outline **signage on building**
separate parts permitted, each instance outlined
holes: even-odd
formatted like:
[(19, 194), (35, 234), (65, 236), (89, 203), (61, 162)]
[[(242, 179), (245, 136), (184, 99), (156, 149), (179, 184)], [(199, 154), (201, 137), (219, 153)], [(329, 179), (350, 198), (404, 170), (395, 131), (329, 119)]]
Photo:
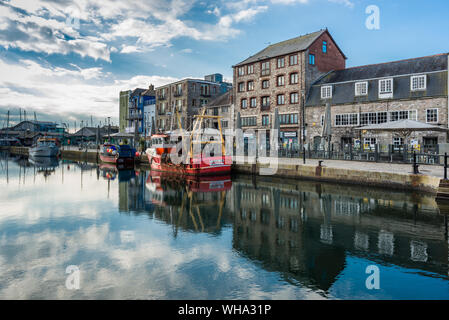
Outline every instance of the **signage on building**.
[(297, 132), (295, 131), (293, 132), (284, 132), (284, 137), (297, 137)]

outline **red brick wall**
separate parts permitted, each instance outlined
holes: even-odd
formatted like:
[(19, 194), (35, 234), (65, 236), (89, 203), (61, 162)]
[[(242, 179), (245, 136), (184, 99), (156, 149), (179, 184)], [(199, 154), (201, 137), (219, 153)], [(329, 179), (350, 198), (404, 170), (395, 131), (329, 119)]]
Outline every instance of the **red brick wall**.
[[(345, 64), (346, 62), (344, 57), (331, 38), (327, 32), (325, 32), (310, 46), (309, 50), (309, 54), (315, 54), (315, 64), (318, 71), (327, 73), (332, 70), (336, 70), (345, 69)], [(322, 47), (323, 41), (327, 41), (327, 53), (322, 53)], [(307, 64), (308, 62), (308, 56), (307, 58)]]

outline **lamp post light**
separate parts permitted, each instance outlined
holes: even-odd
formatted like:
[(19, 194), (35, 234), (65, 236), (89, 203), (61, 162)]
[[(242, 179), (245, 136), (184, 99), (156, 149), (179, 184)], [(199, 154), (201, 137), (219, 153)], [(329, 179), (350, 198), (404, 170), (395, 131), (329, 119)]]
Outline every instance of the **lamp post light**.
[(303, 164), (306, 164), (306, 160), (305, 137), (305, 90), (301, 90), (302, 102), (302, 140), (303, 158)]

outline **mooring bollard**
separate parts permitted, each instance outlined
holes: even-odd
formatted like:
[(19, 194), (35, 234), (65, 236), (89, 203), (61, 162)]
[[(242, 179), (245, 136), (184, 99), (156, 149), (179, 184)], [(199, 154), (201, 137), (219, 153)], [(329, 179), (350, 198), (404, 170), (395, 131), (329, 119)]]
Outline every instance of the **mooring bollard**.
[(419, 165), (417, 163), (416, 153), (414, 150), (413, 155), (413, 173), (415, 174), (419, 174)]
[(303, 164), (306, 164), (306, 150), (304, 145), (303, 148)]
[(448, 180), (447, 172), (448, 166), (448, 155), (446, 151), (444, 158), (444, 180)]

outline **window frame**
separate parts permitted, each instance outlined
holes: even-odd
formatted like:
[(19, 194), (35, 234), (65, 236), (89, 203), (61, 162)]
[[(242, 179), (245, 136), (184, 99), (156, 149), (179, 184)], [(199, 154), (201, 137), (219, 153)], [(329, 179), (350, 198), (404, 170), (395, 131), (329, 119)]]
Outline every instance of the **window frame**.
[[(299, 73), (297, 72), (293, 72), (291, 74), (290, 72), (289, 80), (289, 84), (291, 85), (300, 83), (299, 82)], [(297, 76), (294, 78), (296, 78), (296, 82), (292, 82), (292, 78), (293, 76)]]
[[(298, 65), (299, 57), (298, 59), (298, 54), (292, 54), (294, 55), (290, 55), (289, 58), (289, 66)], [(293, 62), (294, 62), (292, 65), (292, 58), (295, 58)]]
[(322, 53), (326, 53), (328, 52), (327, 48), (328, 50), (328, 42), (323, 40), (322, 43)]
[[(276, 97), (277, 106), (278, 105), (285, 105), (285, 94), (278, 94)], [(279, 103), (279, 98), (282, 97), (283, 97), (282, 101), (283, 99), (282, 103)]]
[[(361, 81), (359, 82), (355, 82), (355, 96), (367, 96), (369, 91), (368, 90), (368, 81)], [(356, 89), (358, 89), (358, 85), (364, 85), (365, 87), (365, 93), (361, 93)]]
[[(394, 90), (394, 78), (383, 78), (385, 79), (380, 79), (378, 83), (379, 88), (378, 89), (379, 94), (379, 98), (383, 99), (388, 98), (393, 98)], [(384, 82), (389, 82), (391, 83), (390, 87), (391, 87), (390, 91), (382, 91), (382, 83)], [(388, 85), (385, 85), (385, 89), (387, 86)]]
[(316, 59), (315, 54), (309, 54), (309, 65), (314, 65), (312, 66), (316, 65)]
[[(276, 85), (277, 87), (281, 87), (285, 86), (285, 75), (283, 74), (281, 75), (277, 75), (276, 78)], [(282, 84), (279, 84), (279, 80), (282, 79)]]
[[(333, 95), (333, 86), (325, 85), (326, 86), (321, 86), (321, 99), (331, 99)], [(329, 94), (330, 95), (323, 95), (323, 93), (327, 92), (327, 89)]]
[[(299, 92), (291, 92), (289, 98), (290, 105), (291, 104), (299, 104)], [(292, 102), (292, 96), (295, 95), (296, 95), (296, 101)]]
[[(425, 75), (415, 75), (410, 77), (410, 90), (413, 92), (419, 91), (423, 91), (427, 90), (427, 76)], [(413, 85), (413, 81), (418, 78), (417, 83), (419, 86), (419, 79), (422, 78), (424, 79), (424, 85), (421, 89), (421, 87), (414, 88)]]
[[(243, 109), (247, 109), (248, 107), (248, 103), (247, 98), (242, 98), (240, 102), (240, 108)], [(243, 102), (245, 101), (245, 106), (243, 106)]]
[[(276, 63), (277, 69), (280, 69), (285, 67), (285, 57), (279, 57), (276, 59)], [(280, 66), (280, 62), (282, 62), (281, 64)]]
[[(426, 109), (426, 123), (435, 124), (439, 123), (439, 108), (430, 108)], [(429, 118), (428, 112), (432, 110), (436, 110), (436, 121), (429, 121), (428, 122)]]

